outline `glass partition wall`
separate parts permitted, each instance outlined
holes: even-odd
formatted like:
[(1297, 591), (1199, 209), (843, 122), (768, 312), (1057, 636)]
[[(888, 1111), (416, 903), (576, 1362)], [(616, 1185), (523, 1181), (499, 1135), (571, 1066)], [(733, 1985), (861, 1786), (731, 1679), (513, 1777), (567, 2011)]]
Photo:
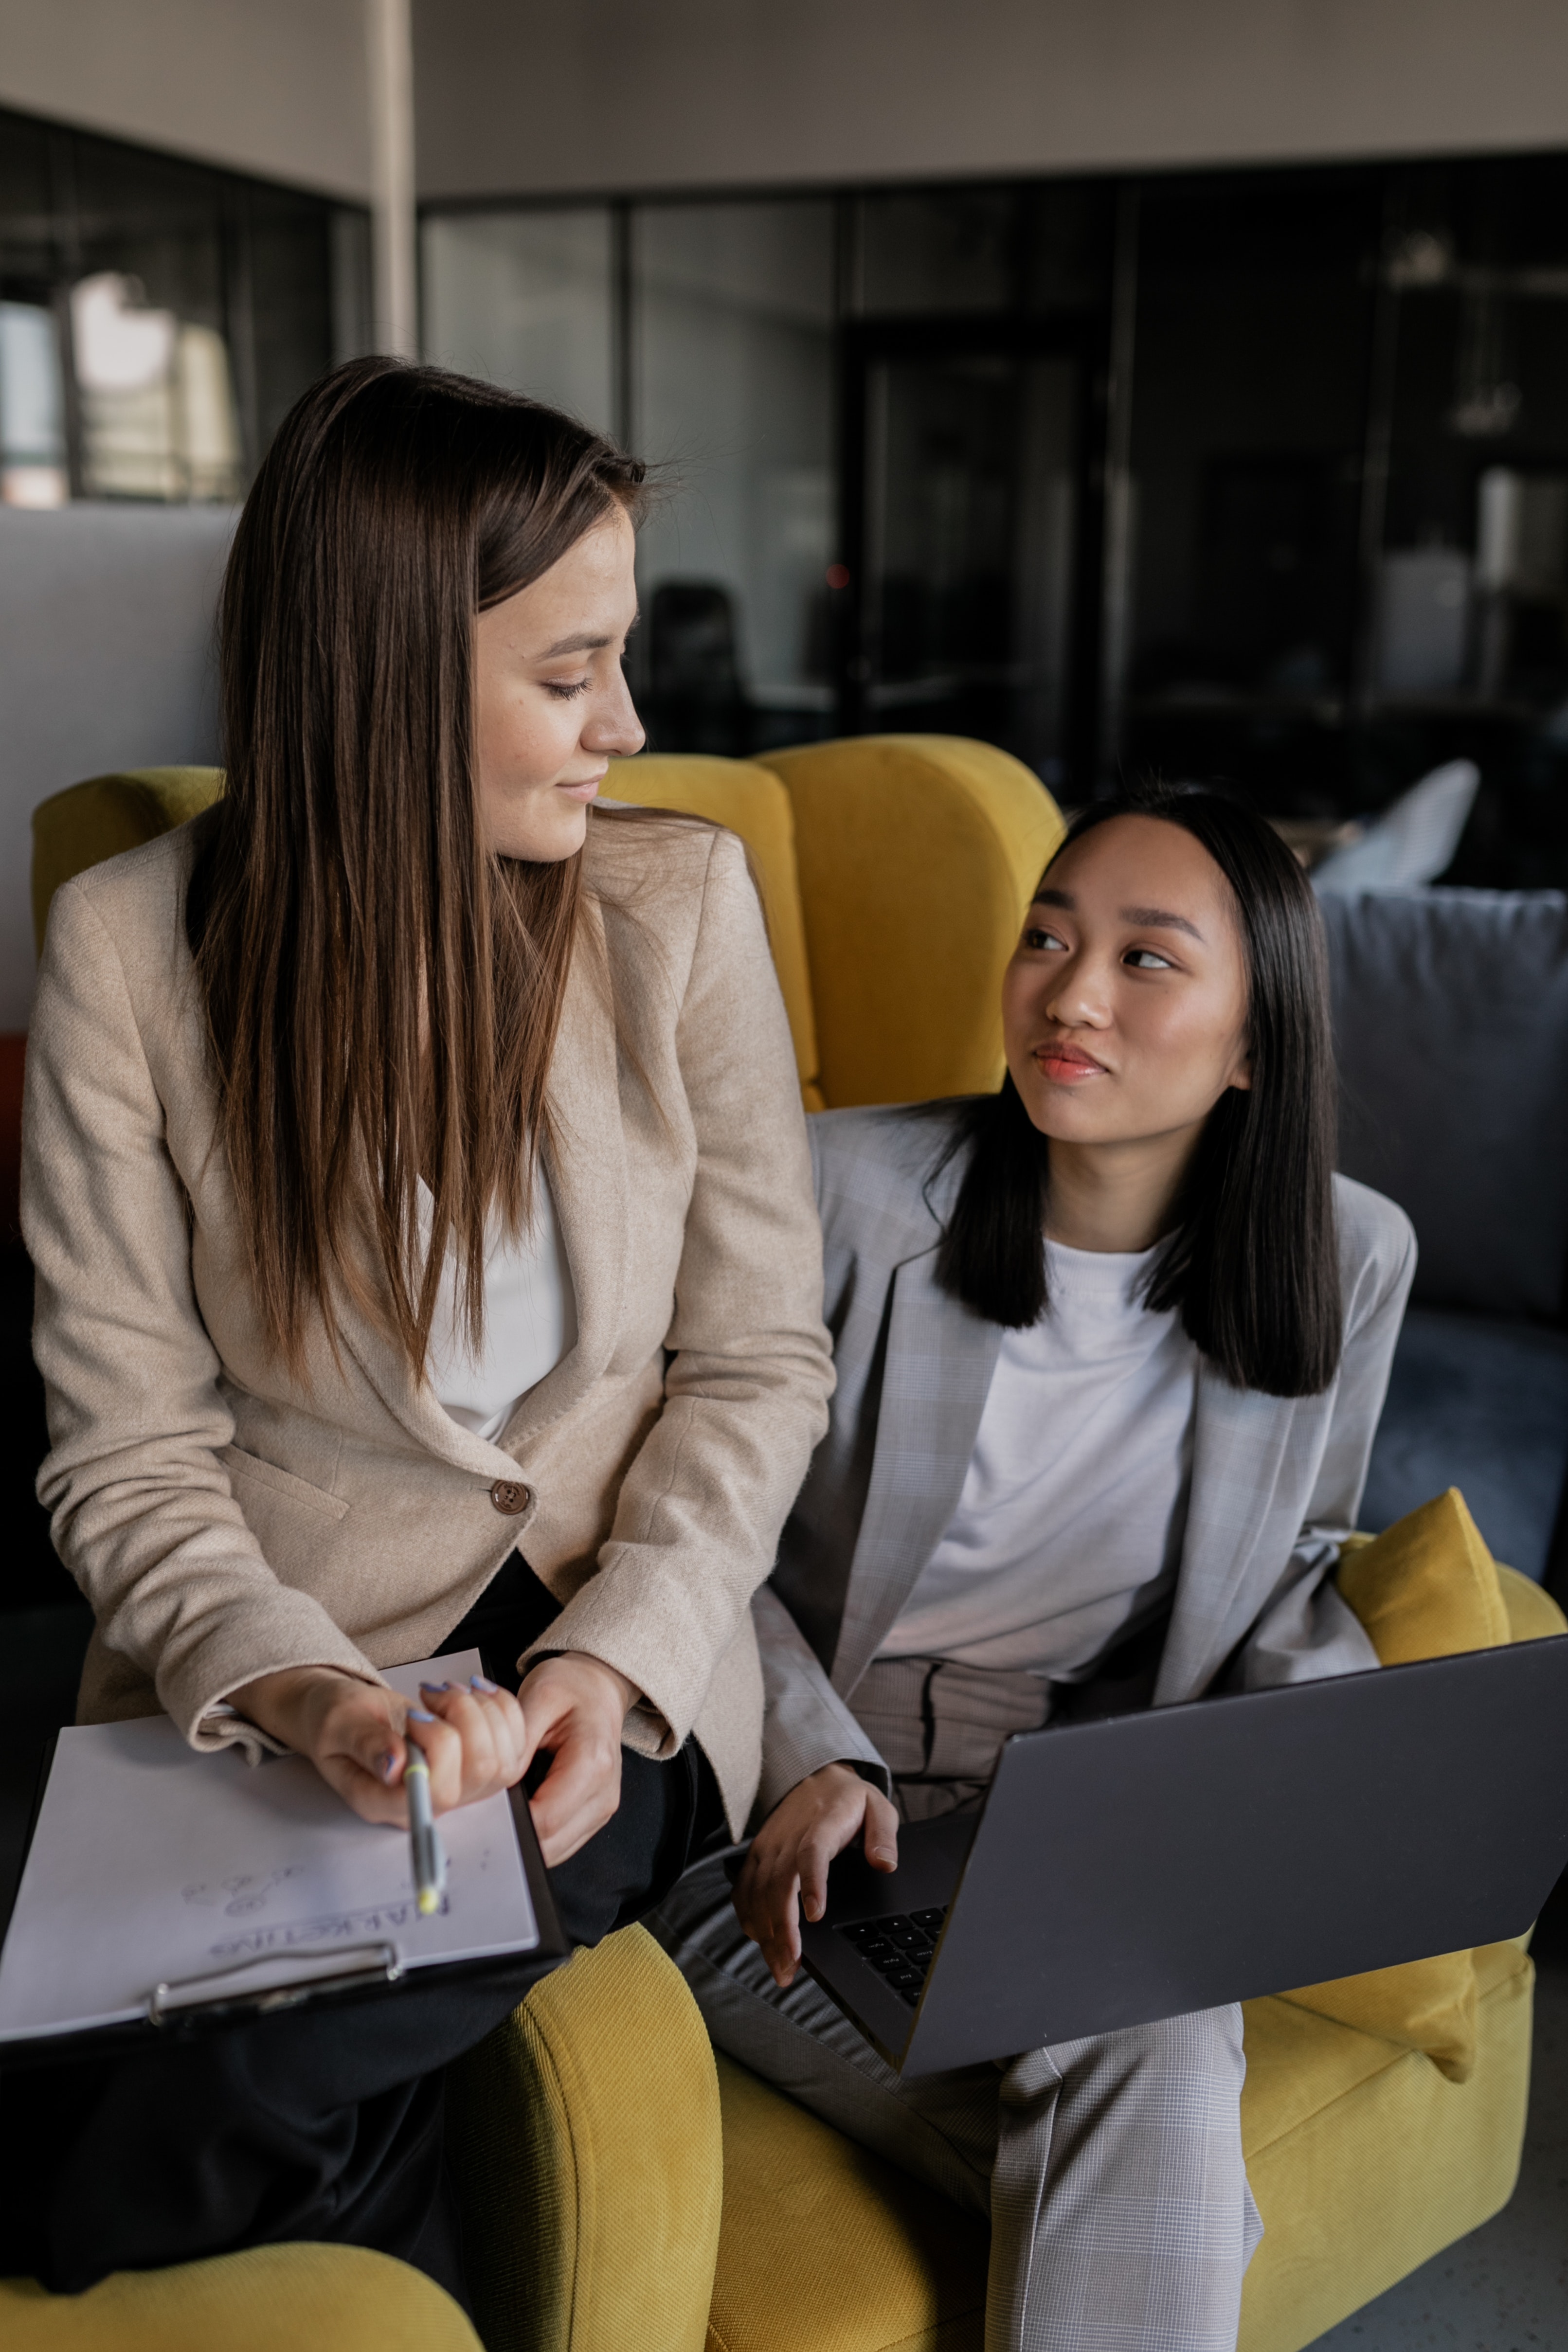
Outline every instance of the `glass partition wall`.
[(291, 401), (333, 360), (368, 344), (368, 216), (351, 206), (0, 110), (0, 503), (46, 508), (77, 497), (162, 501), (231, 500), (240, 493)]
[(656, 496), (638, 551), (643, 617), (630, 665), (653, 746), (731, 754), (866, 728), (936, 730), (985, 735), (1057, 782), (1092, 764), (1094, 638), (1077, 616), (1099, 573), (1097, 434), (1102, 427), (1106, 191), (989, 191), (838, 199), (810, 197), (429, 212), (423, 228), (425, 343), (429, 355), (551, 399), (630, 442), (653, 466)]
[(734, 752), (832, 733), (836, 701), (826, 635), (826, 577), (837, 552), (834, 506), (834, 219), (826, 202), (648, 206), (628, 220), (632, 335), (628, 388), (637, 447), (658, 468), (658, 493), (639, 549), (644, 617), (637, 658), (637, 678), (652, 738), (694, 750)]
[[(1447, 879), (1568, 886), (1568, 158), (1557, 156), (751, 197), (431, 208), (423, 224), (424, 312), (430, 355), (556, 400), (650, 458), (659, 488), (640, 551), (644, 620), (631, 664), (655, 747), (735, 752), (840, 732), (926, 729), (977, 735), (1012, 749), (1070, 803), (1129, 772), (1226, 778), (1272, 815), (1322, 826), (1374, 812), (1445, 759), (1475, 758), (1483, 786)], [(47, 400), (16, 394), (41, 450), (51, 446)], [(13, 359), (0, 326), (0, 368), (32, 384), (25, 341)]]

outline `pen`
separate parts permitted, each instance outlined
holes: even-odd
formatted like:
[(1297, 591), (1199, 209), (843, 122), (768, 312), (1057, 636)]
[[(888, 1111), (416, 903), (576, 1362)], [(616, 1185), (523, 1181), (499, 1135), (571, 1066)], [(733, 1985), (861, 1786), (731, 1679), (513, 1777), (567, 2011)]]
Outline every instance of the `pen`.
[(423, 1916), (431, 1916), (439, 1909), (446, 1885), (447, 1865), (443, 1844), (433, 1816), (428, 1766), (420, 1749), (411, 1741), (404, 1775), (408, 1808), (412, 1853), (412, 1866), (418, 1912)]

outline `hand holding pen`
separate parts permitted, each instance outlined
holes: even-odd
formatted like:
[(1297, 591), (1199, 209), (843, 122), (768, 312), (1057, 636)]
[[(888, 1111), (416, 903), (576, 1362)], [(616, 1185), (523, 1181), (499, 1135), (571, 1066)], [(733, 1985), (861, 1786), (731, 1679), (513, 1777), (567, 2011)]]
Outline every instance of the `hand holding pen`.
[[(448, 1681), (421, 1685), (420, 1696), (441, 1709), (439, 1716), (427, 1707), (410, 1707), (405, 1720), (406, 1749), (402, 1776), (407, 1804), (412, 1873), (419, 1915), (429, 1917), (440, 1911), (446, 1885), (447, 1865), (444, 1845), (436, 1825), (431, 1767), (426, 1748), (441, 1748), (443, 1732), (479, 1750), (488, 1741), (515, 1767), (511, 1778), (520, 1778), (523, 1768), (521, 1747), (507, 1735), (522, 1731), (522, 1716), (517, 1701), (482, 1675), (472, 1676), (466, 1689)], [(416, 1735), (407, 1727), (419, 1726)]]
[(363, 1820), (401, 1827), (407, 1825), (407, 1801), (402, 1783), (410, 1747), (405, 1721), (417, 1725), (417, 1744), (428, 1769), (432, 1816), (515, 1785), (541, 1749), (551, 1756), (550, 1770), (530, 1803), (546, 1866), (553, 1867), (581, 1848), (615, 1813), (619, 1801), (622, 1732), (626, 1714), (638, 1696), (635, 1685), (604, 1662), (583, 1653), (553, 1654), (531, 1668), (520, 1700), (479, 1675), (465, 1683), (426, 1685), (415, 1710), (387, 1685), (326, 1666), (279, 1670), (229, 1694), (232, 1705), (288, 1748), (310, 1758), (318, 1771)]
[[(322, 1776), (363, 1820), (405, 1828), (408, 1808), (402, 1778), (411, 1746), (405, 1733), (408, 1702), (386, 1685), (331, 1667), (284, 1669), (229, 1695), (237, 1708), (293, 1751), (310, 1757)], [(434, 1685), (419, 1696), (410, 1724), (428, 1769), (432, 1812), (437, 1817), (456, 1806), (479, 1801), (521, 1780), (531, 1752), (517, 1699), (477, 1675), (470, 1684)]]

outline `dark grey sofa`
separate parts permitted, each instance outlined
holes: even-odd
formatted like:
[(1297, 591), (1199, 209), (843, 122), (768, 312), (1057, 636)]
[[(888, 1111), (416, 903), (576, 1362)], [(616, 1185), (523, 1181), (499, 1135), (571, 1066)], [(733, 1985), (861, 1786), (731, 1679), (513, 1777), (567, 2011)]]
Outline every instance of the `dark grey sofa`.
[(1401, 1202), (1415, 1224), (1421, 1260), (1373, 1459), (1362, 1524), (1380, 1529), (1448, 1485), (1460, 1487), (1494, 1555), (1538, 1580), (1567, 1580), (1568, 1392), (1568, 900), (1561, 894), (1436, 889), (1324, 897), (1342, 1090), (1341, 1167)]

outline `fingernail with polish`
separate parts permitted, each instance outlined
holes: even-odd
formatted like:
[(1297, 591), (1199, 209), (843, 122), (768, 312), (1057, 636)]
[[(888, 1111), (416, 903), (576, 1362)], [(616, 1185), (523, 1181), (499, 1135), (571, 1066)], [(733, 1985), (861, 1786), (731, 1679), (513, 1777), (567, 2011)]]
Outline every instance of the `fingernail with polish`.
[(390, 1781), (395, 1770), (397, 1760), (394, 1752), (385, 1750), (379, 1760), (378, 1769), (384, 1781)]
[(407, 1720), (424, 1724), (434, 1723), (437, 1719), (432, 1714), (421, 1709), (410, 1707), (407, 1712)]
[(487, 1695), (496, 1695), (499, 1690), (499, 1685), (481, 1675), (474, 1675), (469, 1679), (469, 1685), (472, 1690)]
[(440, 1693), (450, 1690), (453, 1686), (448, 1681), (425, 1682), (420, 1685), (421, 1692)]

